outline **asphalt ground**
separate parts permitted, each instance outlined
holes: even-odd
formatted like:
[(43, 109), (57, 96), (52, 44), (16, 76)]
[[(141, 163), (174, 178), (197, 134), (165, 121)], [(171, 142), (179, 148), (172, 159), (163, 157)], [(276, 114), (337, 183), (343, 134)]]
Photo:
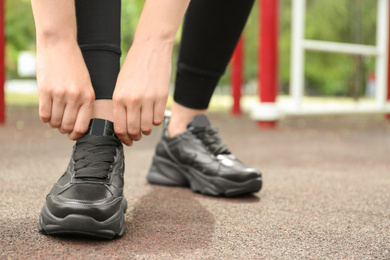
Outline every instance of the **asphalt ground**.
[(189, 189), (154, 186), (147, 183), (145, 178), (161, 129), (157, 127), (151, 136), (144, 138), (133, 146), (125, 148), (126, 172), (125, 194), (129, 203), (129, 209), (125, 215), (127, 230), (123, 238), (111, 241), (72, 237), (53, 237), (40, 234), (37, 229), (38, 216), (46, 195), (65, 169), (74, 143), (39, 121), (37, 107), (7, 107), (8, 122), (0, 128), (0, 259), (222, 259), (346, 259), (390, 259), (390, 123), (380, 115), (350, 116), (292, 117), (282, 120), (276, 130), (259, 130), (254, 122), (247, 117), (233, 118), (226, 113), (214, 113), (209, 116), (214, 124), (218, 126), (225, 141), (236, 156), (249, 165), (261, 169), (264, 177), (264, 186), (260, 192), (252, 195), (232, 198), (209, 197), (193, 193)]

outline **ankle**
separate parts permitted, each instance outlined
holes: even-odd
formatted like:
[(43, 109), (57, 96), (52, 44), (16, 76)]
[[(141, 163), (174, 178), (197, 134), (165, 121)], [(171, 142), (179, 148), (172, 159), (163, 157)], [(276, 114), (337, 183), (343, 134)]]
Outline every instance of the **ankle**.
[(100, 99), (94, 101), (92, 118), (98, 118), (108, 120), (112, 122), (113, 122), (113, 103), (111, 99)]
[(174, 137), (181, 134), (182, 133), (186, 131), (187, 127), (187, 125), (183, 124), (180, 122), (176, 122), (171, 119), (168, 126), (168, 133), (170, 137)]
[(168, 133), (170, 137), (174, 137), (186, 131), (188, 123), (196, 116), (200, 114), (205, 114), (207, 113), (207, 109), (201, 109), (203, 110), (189, 108), (181, 105), (175, 102), (174, 102), (171, 109), (171, 118), (168, 127)]

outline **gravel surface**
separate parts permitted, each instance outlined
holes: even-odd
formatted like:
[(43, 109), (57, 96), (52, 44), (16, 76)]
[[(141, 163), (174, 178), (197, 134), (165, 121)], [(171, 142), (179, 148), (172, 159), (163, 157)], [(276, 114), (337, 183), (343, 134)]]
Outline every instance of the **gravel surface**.
[(276, 130), (259, 130), (249, 117), (233, 118), (226, 114), (211, 114), (210, 119), (219, 128), (224, 139), (235, 155), (247, 164), (262, 170), (265, 183), (261, 192), (249, 196), (230, 198), (208, 197), (193, 193), (189, 189), (154, 186), (147, 184), (145, 178), (161, 129), (157, 126), (152, 135), (125, 149), (126, 161), (126, 176), (125, 191), (129, 204), (126, 219), (127, 230), (123, 238), (111, 241), (106, 241), (72, 237), (55, 237), (42, 235), (37, 230), (38, 216), (46, 195), (66, 168), (73, 143), (39, 121), (37, 107), (8, 107), (8, 122), (0, 128), (0, 259), (219, 259), (343, 259), (347, 258), (366, 259), (390, 259), (390, 122), (384, 120), (382, 116), (344, 116), (292, 117), (282, 120)]

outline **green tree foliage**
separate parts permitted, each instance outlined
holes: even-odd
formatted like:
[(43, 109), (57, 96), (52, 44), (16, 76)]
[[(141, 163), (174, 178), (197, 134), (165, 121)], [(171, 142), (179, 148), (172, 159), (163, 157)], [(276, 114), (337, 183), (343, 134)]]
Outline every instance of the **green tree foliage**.
[(132, 43), (135, 31), (142, 9), (144, 1), (142, 0), (122, 0), (121, 30), (122, 36), (121, 46), (123, 53), (121, 59), (122, 64)]
[(7, 78), (13, 78), (17, 77), (17, 59), (20, 51), (31, 50), (35, 50), (35, 31), (32, 12), (31, 9), (31, 5), (29, 0), (5, 0), (5, 21), (6, 25), (5, 29), (6, 39), (6, 66)]
[[(307, 2), (306, 29), (306, 38), (318, 40), (372, 45), (376, 45), (376, 21), (377, 1), (367, 0), (310, 0)], [(354, 61), (355, 57), (341, 54), (333, 54), (313, 52), (308, 52), (306, 56), (306, 63), (305, 70), (307, 91), (317, 94), (328, 95), (341, 95), (346, 96), (351, 93), (353, 75), (357, 68)], [(374, 70), (373, 58), (365, 58), (361, 73), (366, 74), (370, 71)], [(364, 84), (364, 76), (360, 83), (360, 90), (363, 90)]]
[[(306, 23), (306, 38), (310, 39), (351, 43), (355, 42), (363, 44), (374, 45), (376, 37), (376, 1), (370, 0), (307, 0)], [(356, 67), (356, 58), (346, 55), (311, 52), (306, 52), (305, 80), (307, 93), (314, 95), (350, 95), (351, 83)], [(20, 51), (35, 49), (35, 32), (30, 0), (6, 0), (6, 35), (7, 39), (6, 50), (7, 78), (17, 78), (17, 58)], [(280, 93), (288, 92), (290, 72), (291, 14), (291, 0), (280, 0), (279, 66), (280, 84)], [(259, 15), (257, 2), (248, 20), (245, 32), (245, 76), (247, 81), (257, 78), (258, 69), (257, 62), (259, 30), (258, 25)], [(125, 57), (134, 37), (134, 32), (145, 0), (122, 0), (122, 7), (122, 63)], [(362, 72), (374, 71), (374, 58), (364, 58)], [(175, 64), (180, 37), (180, 30), (176, 38), (173, 62)], [(228, 73), (221, 79), (221, 85), (229, 84)], [(361, 85), (365, 84), (363, 78)], [(359, 9), (354, 8), (359, 5)]]

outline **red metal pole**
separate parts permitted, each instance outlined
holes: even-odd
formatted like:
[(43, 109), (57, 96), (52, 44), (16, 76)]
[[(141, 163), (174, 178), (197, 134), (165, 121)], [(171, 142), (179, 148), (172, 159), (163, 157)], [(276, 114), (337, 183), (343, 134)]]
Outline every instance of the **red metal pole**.
[[(275, 103), (276, 99), (278, 80), (277, 81), (278, 51), (278, 0), (261, 0), (259, 5), (260, 21), (260, 41), (259, 64), (258, 81), (260, 85), (259, 90), (260, 99), (261, 103)], [(258, 124), (260, 128), (274, 128), (276, 125), (276, 121), (259, 121)]]
[(233, 106), (231, 112), (234, 115), (241, 115), (242, 113), (240, 103), (241, 96), (241, 92), (243, 80), (243, 37), (242, 35), (239, 41), (233, 54), (232, 60), (231, 75), (232, 94), (233, 98)]
[(5, 121), (5, 100), (4, 91), (5, 85), (4, 87), (5, 81), (5, 29), (4, 31), (5, 23), (5, 22), (4, 0), (0, 0), (0, 124), (4, 123)]

